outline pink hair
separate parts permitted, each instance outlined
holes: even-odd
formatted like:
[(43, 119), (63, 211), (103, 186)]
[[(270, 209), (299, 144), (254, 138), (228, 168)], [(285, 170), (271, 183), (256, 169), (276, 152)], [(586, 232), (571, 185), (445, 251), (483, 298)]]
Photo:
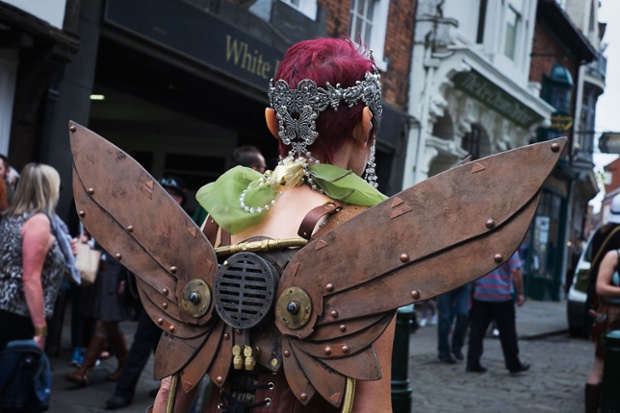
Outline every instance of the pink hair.
[[(319, 87), (325, 87), (327, 82), (334, 86), (339, 83), (343, 88), (354, 86), (356, 81), (364, 80), (365, 73), (372, 71), (374, 63), (366, 54), (366, 50), (357, 46), (348, 38), (320, 38), (318, 39), (302, 41), (290, 47), (278, 68), (274, 81), (284, 79), (291, 88), (296, 88), (298, 83), (304, 79), (312, 79)], [(323, 162), (330, 163), (334, 153), (338, 151), (347, 138), (351, 138), (354, 129), (360, 119), (364, 104), (360, 102), (350, 108), (345, 104), (341, 104), (336, 111), (329, 107), (320, 113), (316, 121), (316, 129), (319, 134), (317, 140), (309, 148), (313, 155)], [(280, 155), (285, 157), (291, 148), (280, 141), (279, 145)]]

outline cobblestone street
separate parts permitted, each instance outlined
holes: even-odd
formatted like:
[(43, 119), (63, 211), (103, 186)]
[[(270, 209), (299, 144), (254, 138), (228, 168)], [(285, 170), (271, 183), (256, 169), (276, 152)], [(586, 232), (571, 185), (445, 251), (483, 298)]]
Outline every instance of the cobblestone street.
[[(477, 412), (484, 413), (521, 413), (528, 412), (583, 413), (583, 386), (592, 364), (594, 347), (592, 342), (582, 339), (569, 338), (568, 334), (560, 334), (538, 339), (519, 340), (522, 361), (533, 364), (529, 371), (517, 376), (510, 376), (505, 368), (499, 340), (494, 338), (486, 338), (482, 364), (489, 369), (485, 374), (466, 373), (463, 362), (453, 365), (440, 363), (435, 352), (410, 356), (410, 369), (409, 374), (412, 390), (412, 413), (436, 412), (447, 413)], [(412, 335), (411, 346), (415, 346), (416, 339), (424, 334), (436, 333), (436, 329), (426, 327)]]

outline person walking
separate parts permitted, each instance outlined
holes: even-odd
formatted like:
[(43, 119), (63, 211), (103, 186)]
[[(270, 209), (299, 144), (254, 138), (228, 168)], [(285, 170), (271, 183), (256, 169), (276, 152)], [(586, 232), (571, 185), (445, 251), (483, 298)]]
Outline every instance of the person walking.
[(117, 381), (121, 371), (127, 360), (128, 352), (125, 338), (119, 326), (120, 322), (134, 318), (134, 307), (127, 302), (126, 294), (131, 294), (127, 285), (128, 279), (128, 270), (115, 258), (107, 252), (102, 251), (100, 267), (94, 283), (86, 293), (85, 300), (86, 307), (85, 316), (92, 317), (96, 320), (94, 330), (81, 366), (76, 370), (66, 376), (67, 380), (81, 387), (86, 386), (90, 381), (90, 374), (104, 350), (109, 346), (118, 361), (117, 369), (106, 377), (106, 381)]
[(506, 367), (511, 374), (516, 374), (529, 370), (530, 365), (522, 363), (519, 358), (519, 352), (516, 328), (516, 321), (515, 302), (513, 297), (516, 292), (516, 305), (520, 307), (525, 303), (521, 267), (520, 253), (515, 252), (510, 259), (485, 276), (474, 282), (474, 289), (471, 312), (469, 343), (466, 368), (466, 372), (482, 373), (488, 370), (479, 363), (483, 353), (483, 342), (485, 334), (492, 320), (496, 321), (499, 332), (500, 341)]
[(469, 322), (469, 314), (471, 290), (471, 284), (467, 284), (438, 296), (438, 326), (437, 330), (438, 338), (438, 359), (442, 362), (450, 364), (455, 364), (457, 359), (459, 361), (465, 360), (462, 351)]

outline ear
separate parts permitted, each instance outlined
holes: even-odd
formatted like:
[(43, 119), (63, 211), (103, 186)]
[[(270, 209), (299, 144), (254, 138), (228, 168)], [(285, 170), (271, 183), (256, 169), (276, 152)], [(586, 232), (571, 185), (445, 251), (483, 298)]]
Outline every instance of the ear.
[(274, 109), (270, 108), (266, 108), (265, 111), (265, 115), (267, 126), (273, 136), (277, 139), (279, 139), (278, 130), (279, 132), (279, 130), (276, 119), (276, 113)]
[(363, 109), (360, 123), (359, 123), (355, 129), (357, 133), (356, 134), (355, 139), (361, 143), (366, 144), (370, 142), (373, 136), (371, 135), (373, 128), (372, 120), (374, 116), (372, 112), (368, 106), (365, 106)]

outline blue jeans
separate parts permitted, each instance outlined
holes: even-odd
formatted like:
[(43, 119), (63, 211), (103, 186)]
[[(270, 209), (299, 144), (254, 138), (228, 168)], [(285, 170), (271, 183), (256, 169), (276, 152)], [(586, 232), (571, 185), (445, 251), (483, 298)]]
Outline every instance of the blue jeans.
[[(469, 313), (471, 290), (471, 284), (467, 284), (456, 289), (450, 291), (439, 296), (437, 301), (438, 315), (438, 349), (439, 357), (448, 357), (452, 354), (456, 354), (461, 352), (464, 342), (469, 320)], [(450, 341), (450, 333), (452, 330), (452, 336)], [(454, 323), (454, 329), (452, 328)]]

